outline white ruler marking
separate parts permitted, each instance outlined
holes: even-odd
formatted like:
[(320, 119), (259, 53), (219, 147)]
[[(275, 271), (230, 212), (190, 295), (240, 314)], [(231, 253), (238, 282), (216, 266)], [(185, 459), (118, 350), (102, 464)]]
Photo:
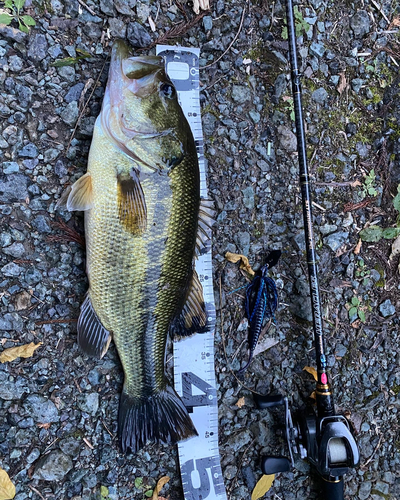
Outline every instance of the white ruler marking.
[[(211, 247), (206, 254), (199, 256), (195, 265), (203, 290), (210, 330), (203, 334), (198, 334), (174, 343), (174, 376), (175, 388), (187, 407), (199, 435), (179, 443), (178, 449), (185, 500), (227, 500), (220, 463), (218, 443), (218, 413), (214, 361), (215, 308), (212, 275)], [(200, 193), (203, 198), (208, 198), (205, 163), (203, 153), (203, 141), (199, 92), (199, 68), (198, 63), (199, 49), (157, 45), (156, 52), (164, 57), (168, 75), (176, 87), (180, 104), (189, 123), (195, 140), (198, 156), (200, 172)]]

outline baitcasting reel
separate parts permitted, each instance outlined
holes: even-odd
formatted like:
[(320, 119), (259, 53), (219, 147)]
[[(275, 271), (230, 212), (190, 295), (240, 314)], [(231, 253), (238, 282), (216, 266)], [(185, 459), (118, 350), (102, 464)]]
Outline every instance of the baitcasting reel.
[(301, 459), (308, 459), (323, 479), (324, 500), (343, 500), (343, 476), (352, 468), (356, 467), (359, 462), (359, 452), (348, 421), (344, 416), (336, 415), (319, 418), (312, 407), (308, 407), (293, 419), (289, 407), (287, 397), (280, 395), (253, 395), (258, 409), (272, 408), (283, 405), (285, 414), (285, 436), (289, 451), (289, 456), (262, 456), (261, 467), (263, 474), (272, 474), (290, 471), (294, 466), (294, 456), (298, 455)]

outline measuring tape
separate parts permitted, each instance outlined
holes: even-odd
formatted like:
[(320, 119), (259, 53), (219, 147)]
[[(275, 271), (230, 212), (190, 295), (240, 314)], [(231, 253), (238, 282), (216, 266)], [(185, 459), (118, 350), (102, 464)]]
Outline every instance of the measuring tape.
[[(212, 275), (212, 260), (211, 247), (206, 253), (198, 257), (195, 264), (196, 271), (202, 284), (210, 331), (174, 342), (173, 347), (175, 388), (182, 399), (198, 432), (198, 436), (179, 443), (178, 449), (181, 473), (185, 500), (227, 500), (221, 468), (218, 444), (218, 413), (214, 363), (214, 354), (215, 310)], [(166, 65), (166, 72), (176, 88), (179, 102), (192, 130), (197, 150), (200, 172), (200, 196), (208, 199), (204, 156), (199, 93), (199, 49), (161, 45), (157, 45), (156, 53), (164, 58)]]

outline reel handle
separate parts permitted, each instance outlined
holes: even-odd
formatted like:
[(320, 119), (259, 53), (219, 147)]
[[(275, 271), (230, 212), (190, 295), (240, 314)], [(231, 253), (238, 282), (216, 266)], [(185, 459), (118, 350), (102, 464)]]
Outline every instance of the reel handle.
[(268, 475), (275, 474), (281, 472), (289, 472), (291, 469), (291, 462), (287, 457), (283, 456), (271, 456), (267, 455), (262, 457), (261, 462), (261, 469), (264, 474)]

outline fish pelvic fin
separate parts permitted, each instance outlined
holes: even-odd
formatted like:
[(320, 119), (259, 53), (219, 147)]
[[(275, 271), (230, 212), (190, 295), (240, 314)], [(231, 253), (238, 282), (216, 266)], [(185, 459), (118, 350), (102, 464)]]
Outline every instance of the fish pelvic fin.
[(132, 169), (129, 174), (124, 175), (120, 174), (117, 179), (118, 187), (119, 218), (126, 229), (135, 235), (141, 235), (146, 228), (147, 224), (147, 210), (145, 196), (136, 170)]
[(81, 310), (77, 325), (78, 337), (78, 344), (82, 350), (82, 351), (91, 356), (96, 357), (101, 359), (106, 353), (112, 338), (110, 333), (102, 324), (94, 309), (89, 295), (87, 295), (81, 307)]
[(189, 289), (188, 289), (186, 301), (180, 314), (173, 320), (171, 327), (171, 334), (184, 337), (189, 336), (195, 333), (204, 333), (207, 329), (207, 316), (203, 294), (203, 288), (199, 280), (197, 272), (194, 269), (192, 280)]
[(68, 211), (85, 211), (91, 209), (93, 206), (93, 198), (92, 177), (88, 172), (81, 177), (73, 184), (68, 196), (66, 203), (66, 207)]
[(123, 390), (120, 400), (118, 422), (118, 435), (121, 448), (124, 453), (131, 452), (135, 454), (148, 443), (165, 444), (172, 445), (182, 440), (198, 435), (196, 430), (184, 404), (173, 388), (167, 384), (165, 389), (152, 395), (139, 397), (132, 396)]
[(214, 208), (214, 203), (211, 199), (201, 198), (200, 203), (198, 224), (198, 228), (196, 242), (196, 248), (197, 254), (203, 254), (208, 252), (211, 246), (212, 227), (215, 222), (215, 218), (216, 212)]

